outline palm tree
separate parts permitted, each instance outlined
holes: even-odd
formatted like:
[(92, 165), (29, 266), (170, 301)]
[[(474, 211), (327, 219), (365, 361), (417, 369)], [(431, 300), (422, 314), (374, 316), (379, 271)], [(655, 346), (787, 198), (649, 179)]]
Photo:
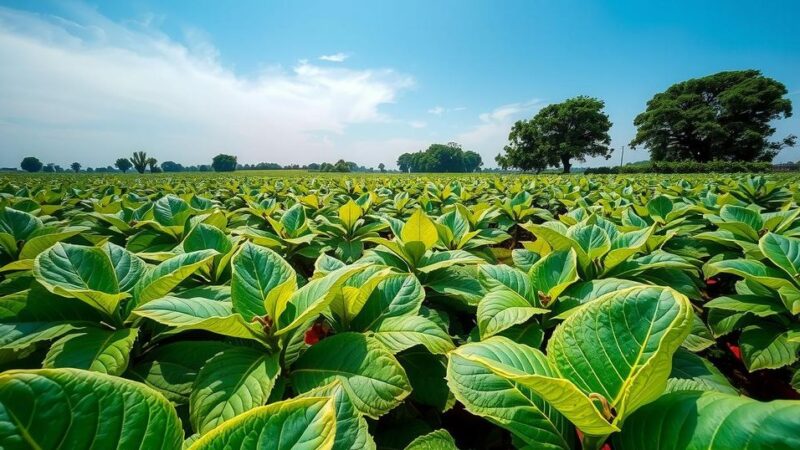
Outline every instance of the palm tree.
[(148, 158), (146, 152), (141, 151), (137, 152), (134, 152), (133, 157), (129, 159), (138, 173), (143, 174), (147, 168), (148, 162)]
[(146, 161), (149, 167), (151, 173), (153, 173), (157, 172), (159, 168), (157, 166), (157, 160), (152, 157), (148, 157)]

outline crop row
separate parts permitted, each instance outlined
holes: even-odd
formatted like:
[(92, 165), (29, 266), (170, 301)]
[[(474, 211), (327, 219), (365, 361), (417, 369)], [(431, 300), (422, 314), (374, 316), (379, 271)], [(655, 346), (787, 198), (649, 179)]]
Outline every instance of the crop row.
[(483, 176), (271, 178), (245, 176), (157, 177), (10, 176), (0, 181), (0, 449), (158, 448), (165, 449), (435, 449), (474, 448), (569, 449), (800, 448), (800, 218), (798, 178), (769, 176), (613, 177)]

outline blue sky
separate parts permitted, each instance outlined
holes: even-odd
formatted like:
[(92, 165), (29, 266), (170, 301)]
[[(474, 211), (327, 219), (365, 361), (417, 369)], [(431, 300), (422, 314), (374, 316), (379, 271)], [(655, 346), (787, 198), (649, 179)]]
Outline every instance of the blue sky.
[[(120, 156), (142, 149), (160, 159), (192, 164), (206, 163), (220, 151), (236, 154), (241, 162), (308, 163), (346, 158), (371, 167), (383, 162), (392, 167), (400, 153), (424, 149), (429, 143), (454, 141), (480, 152), (491, 168), (514, 120), (531, 117), (541, 106), (580, 94), (602, 98), (614, 125), (611, 131), (614, 149), (628, 143), (635, 132), (632, 121), (652, 95), (679, 81), (725, 70), (754, 68), (786, 84), (796, 108), (800, 108), (800, 33), (796, 32), (800, 1), (687, 1), (410, 1), (347, 1), (164, 1), (98, 2), (0, 1), (0, 166), (17, 166), (23, 156), (33, 155), (65, 166), (76, 159), (85, 166), (109, 165)], [(800, 113), (777, 124), (779, 136), (800, 133)], [(800, 160), (798, 148), (781, 152), (778, 161)], [(647, 159), (646, 150), (626, 151), (626, 161)], [(582, 165), (604, 164), (602, 158)], [(616, 153), (607, 164), (620, 160)]]

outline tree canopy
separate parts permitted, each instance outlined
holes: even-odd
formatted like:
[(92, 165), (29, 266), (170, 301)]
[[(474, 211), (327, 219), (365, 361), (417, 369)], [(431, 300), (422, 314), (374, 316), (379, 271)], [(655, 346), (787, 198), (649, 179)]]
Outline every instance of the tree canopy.
[(478, 153), (471, 151), (464, 151), (459, 144), (453, 142), (446, 144), (432, 144), (426, 150), (413, 153), (405, 153), (400, 156), (396, 162), (401, 172), (444, 172), (448, 173), (461, 172), (473, 172), (481, 167), (483, 163), (481, 157)]
[(20, 167), (24, 170), (28, 172), (38, 172), (42, 170), (43, 164), (39, 159), (35, 157), (30, 156), (24, 158), (21, 162)]
[(770, 123), (776, 119), (790, 117), (792, 113), (791, 101), (784, 97), (788, 91), (782, 83), (764, 76), (756, 70), (722, 72), (701, 78), (687, 80), (671, 86), (664, 92), (656, 94), (647, 104), (646, 110), (635, 118), (637, 133), (630, 146), (642, 145), (649, 149), (652, 161), (696, 160), (702, 162), (714, 160), (759, 161), (771, 161), (783, 147), (795, 145), (795, 137), (791, 135), (777, 141), (770, 140), (776, 129)]
[(538, 172), (548, 167), (561, 165), (565, 173), (569, 172), (572, 166), (571, 160), (585, 161), (586, 156), (603, 156), (608, 158), (611, 152), (609, 130), (612, 124), (607, 114), (603, 112), (604, 102), (595, 98), (584, 96), (580, 96), (558, 103), (549, 105), (542, 109), (530, 120), (516, 121), (509, 135), (509, 144), (504, 147), (505, 154), (498, 155), (496, 161), (503, 168), (515, 167), (527, 171), (533, 170)]
[(237, 157), (232, 155), (218, 154), (213, 158), (211, 167), (217, 172), (231, 172), (236, 170), (237, 164)]
[(125, 158), (120, 158), (116, 160), (115, 165), (118, 169), (125, 173), (129, 170), (130, 170), (133, 165), (129, 159)]

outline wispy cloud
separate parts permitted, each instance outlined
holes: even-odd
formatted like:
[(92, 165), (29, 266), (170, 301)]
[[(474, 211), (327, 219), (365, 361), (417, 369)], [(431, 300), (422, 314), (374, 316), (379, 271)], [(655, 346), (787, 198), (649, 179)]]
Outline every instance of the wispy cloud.
[(319, 56), (319, 60), (339, 63), (343, 62), (350, 57), (350, 55), (342, 52), (339, 52), (334, 54), (326, 55)]
[(88, 8), (73, 17), (65, 18), (26, 13), (0, 7), (0, 108), (0, 161), (2, 165), (17, 164), (22, 155), (41, 154), (45, 160), (63, 164), (77, 159), (85, 165), (110, 164), (118, 156), (143, 148), (161, 160), (172, 159), (188, 163), (206, 162), (217, 152), (227, 151), (237, 154), (241, 161), (309, 162), (327, 160), (341, 152), (320, 136), (344, 135), (350, 125), (388, 121), (380, 107), (396, 101), (399, 94), (413, 85), (413, 78), (388, 69), (353, 70), (339, 67), (325, 67), (302, 61), (289, 68), (274, 66), (247, 78), (220, 64), (218, 51), (203, 32), (187, 29), (184, 43), (171, 38), (151, 26), (152, 21), (116, 23)]
[(412, 128), (417, 128), (417, 129), (421, 128), (425, 128), (427, 125), (427, 123), (423, 121), (410, 121), (409, 124)]
[(465, 107), (457, 107), (447, 108), (440, 106), (436, 106), (429, 109), (427, 112), (434, 115), (440, 116), (446, 113), (462, 111), (468, 109)]
[(478, 116), (478, 123), (466, 131), (459, 134), (455, 140), (462, 144), (465, 148), (479, 152), (482, 156), (485, 165), (490, 167), (495, 166), (494, 157), (501, 152), (504, 145), (506, 144), (509, 132), (514, 122), (520, 119), (529, 117), (545, 105), (541, 100), (533, 99), (528, 101), (503, 105), (496, 108), (491, 111), (483, 113)]

